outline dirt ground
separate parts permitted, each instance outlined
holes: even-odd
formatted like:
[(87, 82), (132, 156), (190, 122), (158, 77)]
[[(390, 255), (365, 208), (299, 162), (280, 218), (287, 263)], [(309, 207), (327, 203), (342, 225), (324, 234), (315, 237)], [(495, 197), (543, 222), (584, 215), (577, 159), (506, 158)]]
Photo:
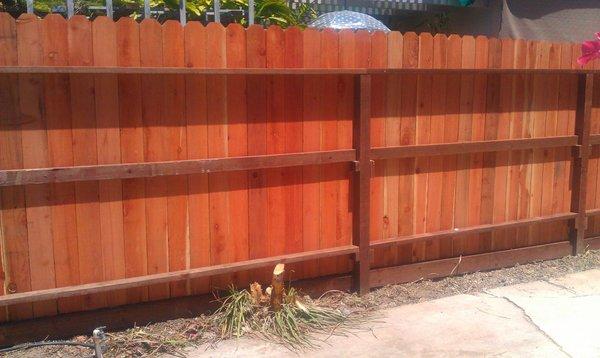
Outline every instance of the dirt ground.
[[(595, 250), (576, 257), (571, 256), (559, 259), (532, 263), (505, 269), (461, 275), (435, 280), (425, 280), (404, 284), (387, 286), (373, 291), (363, 297), (339, 291), (329, 291), (314, 300), (320, 305), (334, 307), (350, 314), (362, 314), (401, 305), (431, 300), (453, 295), (480, 292), (497, 287), (548, 279), (600, 267), (600, 250)], [(218, 329), (208, 316), (202, 316), (192, 319), (181, 319), (158, 323), (143, 327), (137, 327), (124, 331), (108, 333), (106, 357), (131, 357), (156, 355), (165, 353), (184, 357), (184, 348), (209, 342), (218, 343)], [(6, 356), (11, 357), (74, 357), (91, 356), (91, 351), (85, 348), (53, 346), (14, 351)], [(80, 336), (73, 339), (82, 342), (90, 342), (89, 337)]]

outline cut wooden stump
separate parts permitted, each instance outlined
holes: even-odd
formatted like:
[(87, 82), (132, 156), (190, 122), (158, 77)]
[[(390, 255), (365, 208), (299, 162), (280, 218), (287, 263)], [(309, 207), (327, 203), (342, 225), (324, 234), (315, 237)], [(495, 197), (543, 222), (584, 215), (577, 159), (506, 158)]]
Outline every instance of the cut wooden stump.
[(283, 277), (285, 270), (285, 264), (277, 264), (273, 271), (272, 283), (271, 300), (271, 307), (273, 311), (279, 311), (281, 308), (283, 300), (284, 288), (284, 282)]

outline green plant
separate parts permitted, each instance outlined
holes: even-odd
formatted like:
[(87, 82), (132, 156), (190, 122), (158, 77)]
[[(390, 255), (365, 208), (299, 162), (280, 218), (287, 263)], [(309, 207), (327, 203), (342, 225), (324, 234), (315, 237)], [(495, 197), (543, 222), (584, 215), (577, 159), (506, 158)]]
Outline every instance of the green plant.
[[(277, 25), (284, 27), (293, 26), (303, 26), (311, 20), (316, 17), (316, 10), (309, 4), (301, 4), (293, 9), (285, 0), (255, 0), (255, 22), (264, 26)], [(212, 11), (214, 5), (212, 0), (186, 0), (186, 8), (188, 19), (193, 20), (199, 20), (204, 19), (206, 13)], [(220, 0), (221, 9), (228, 10), (243, 10), (238, 13), (231, 13), (228, 20), (247, 25), (247, 18), (242, 14), (248, 11), (248, 0)], [(128, 9), (124, 16), (131, 16), (138, 18), (143, 14), (144, 0), (113, 0), (113, 6), (116, 12), (120, 9)], [(35, 0), (33, 9), (38, 13), (64, 12), (66, 8), (66, 0)], [(163, 20), (167, 18), (173, 18), (179, 7), (179, 0), (150, 0), (150, 8), (163, 10), (165, 14), (158, 20)], [(90, 15), (89, 7), (104, 6), (106, 0), (74, 0), (76, 13)], [(23, 11), (26, 7), (26, 0), (18, 0), (18, 5)]]

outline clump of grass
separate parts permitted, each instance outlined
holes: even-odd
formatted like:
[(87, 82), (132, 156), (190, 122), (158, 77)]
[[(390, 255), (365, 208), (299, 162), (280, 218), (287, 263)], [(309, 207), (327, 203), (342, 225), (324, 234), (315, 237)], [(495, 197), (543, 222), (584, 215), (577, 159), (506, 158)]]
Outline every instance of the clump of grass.
[(272, 311), (269, 306), (252, 299), (250, 291), (230, 289), (229, 294), (223, 301), (215, 316), (216, 322), (220, 327), (222, 338), (240, 337), (246, 334), (253, 335), (271, 341), (276, 341), (293, 350), (302, 350), (308, 348), (315, 348), (319, 346), (318, 341), (325, 339), (333, 335), (341, 335), (364, 321), (364, 315), (358, 315), (346, 314), (335, 308), (321, 307), (312, 300), (301, 301), (295, 289), (291, 288), (285, 292), (285, 299), (279, 311)]
[(228, 296), (223, 300), (221, 306), (215, 311), (214, 316), (216, 322), (221, 330), (221, 335), (223, 338), (236, 337), (241, 337), (247, 327), (247, 319), (251, 314), (254, 309), (254, 304), (251, 298), (250, 293), (246, 290), (237, 290), (233, 287), (230, 287)]

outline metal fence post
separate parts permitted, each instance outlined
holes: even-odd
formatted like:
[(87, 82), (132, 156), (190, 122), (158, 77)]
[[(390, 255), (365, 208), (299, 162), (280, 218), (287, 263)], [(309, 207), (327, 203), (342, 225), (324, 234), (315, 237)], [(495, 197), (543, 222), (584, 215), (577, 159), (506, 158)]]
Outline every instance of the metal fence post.
[(578, 74), (577, 95), (577, 101), (575, 125), (575, 133), (578, 137), (578, 149), (573, 161), (571, 211), (578, 214), (571, 226), (569, 234), (574, 256), (585, 251), (585, 245), (584, 240), (587, 227), (586, 204), (587, 184), (588, 162), (590, 150), (590, 129), (592, 105), (593, 93), (593, 74)]
[(213, 6), (214, 12), (214, 22), (221, 22), (220, 19), (220, 0), (214, 0), (214, 8)]
[(144, 0), (144, 18), (147, 19), (151, 17), (151, 11), (150, 4), (150, 0)]
[(255, 6), (254, 0), (248, 0), (248, 24), (251, 25), (255, 23), (255, 10), (254, 6)]
[(67, 7), (67, 18), (71, 18), (74, 14), (74, 0), (68, 0), (66, 1)]
[(113, 8), (113, 4), (112, 0), (106, 0), (106, 15), (111, 19), (113, 19), (114, 15)]
[(26, 3), (27, 9), (27, 13), (33, 13), (34, 11), (33, 0), (27, 0)]
[(179, 4), (180, 20), (181, 25), (184, 26), (186, 25), (187, 18), (186, 5), (186, 0), (179, 0)]
[(352, 188), (353, 202), (353, 244), (359, 247), (359, 252), (355, 256), (355, 261), (353, 273), (353, 280), (354, 290), (358, 291), (361, 295), (369, 292), (370, 286), (369, 276), (370, 272), (370, 248), (369, 241), (370, 219), (370, 184), (372, 167), (370, 157), (371, 76), (372, 75), (360, 75), (355, 78), (355, 115), (353, 123), (353, 146), (356, 151), (355, 171)]

